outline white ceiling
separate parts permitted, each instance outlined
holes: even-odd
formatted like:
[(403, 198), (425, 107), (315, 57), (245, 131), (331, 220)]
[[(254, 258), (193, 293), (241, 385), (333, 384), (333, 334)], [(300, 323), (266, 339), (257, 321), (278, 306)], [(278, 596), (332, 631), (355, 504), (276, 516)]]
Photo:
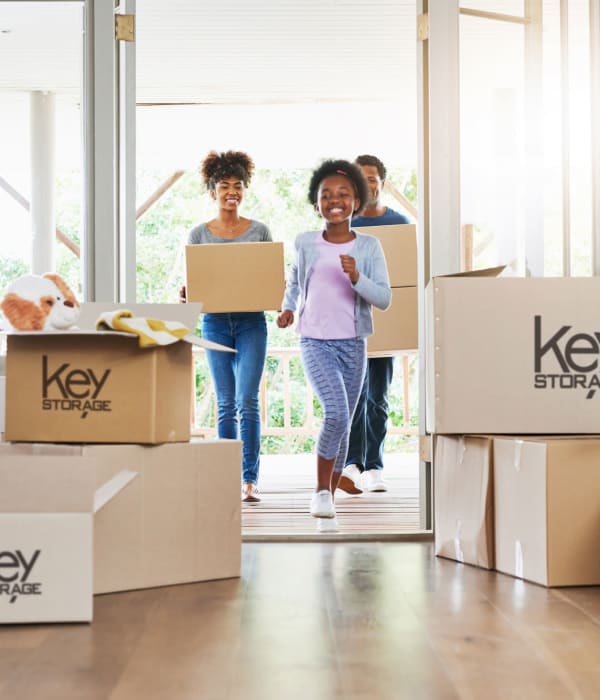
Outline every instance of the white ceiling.
[[(140, 0), (136, 5), (137, 103), (165, 103), (254, 104), (392, 100), (403, 94), (415, 95), (416, 0), (230, 0), (221, 3), (210, 0)], [(77, 97), (80, 91), (82, 23), (80, 2), (19, 2), (0, 0), (0, 91), (46, 90)]]

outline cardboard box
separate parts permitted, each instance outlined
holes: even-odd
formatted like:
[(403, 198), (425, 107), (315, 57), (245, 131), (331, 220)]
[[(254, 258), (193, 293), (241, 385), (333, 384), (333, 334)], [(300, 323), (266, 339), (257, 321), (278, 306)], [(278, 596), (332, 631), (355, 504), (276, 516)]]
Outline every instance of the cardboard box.
[(93, 620), (92, 583), (92, 546), (93, 512), (97, 511), (131, 482), (136, 475), (130, 472), (115, 472), (114, 478), (95, 492), (94, 482), (97, 476), (93, 460), (82, 456), (60, 456), (16, 455), (5, 442), (2, 446), (0, 465), (0, 531), (1, 535), (0, 558), (0, 623), (85, 622)]
[(134, 336), (117, 333), (38, 333), (15, 334), (8, 336), (5, 439), (11, 441), (49, 442), (154, 443), (189, 440), (191, 419), (189, 395), (192, 369), (191, 344), (180, 341), (171, 345), (140, 349)]
[(427, 288), (427, 431), (445, 434), (591, 434), (600, 432), (600, 324), (594, 300), (600, 298), (600, 278), (491, 278), (464, 275), (434, 278)]
[(4, 435), (5, 427), (5, 407), (6, 397), (5, 399), (6, 391), (6, 380), (5, 376), (0, 376), (0, 440), (2, 440)]
[(157, 446), (123, 445), (0, 444), (0, 461), (8, 454), (36, 455), (46, 461), (63, 456), (94, 459), (96, 485), (102, 484), (124, 470), (133, 471), (138, 477), (117, 497), (110, 501), (94, 518), (94, 593), (104, 593), (240, 576), (241, 554), (240, 476), (241, 470), (241, 442), (232, 440), (195, 440), (189, 443), (173, 443)]
[(410, 287), (417, 286), (417, 251), (416, 224), (398, 225), (390, 225), (363, 227), (357, 227), (355, 230), (365, 234), (372, 235), (378, 238), (382, 245), (386, 259), (391, 287)]
[(5, 427), (5, 404), (6, 380), (5, 376), (6, 368), (6, 356), (1, 348), (0, 350), (0, 442), (3, 438)]
[(228, 312), (248, 312), (280, 309), (285, 287), (284, 249), (282, 242), (247, 242), (241, 243), (189, 245), (185, 247), (186, 262), (186, 279), (187, 299), (192, 302), (203, 302), (203, 312), (215, 313)]
[(547, 586), (579, 586), (600, 584), (600, 557), (598, 553), (598, 537), (600, 524), (600, 439), (582, 438), (498, 438), (494, 440), (495, 536), (496, 570)]
[(373, 307), (374, 334), (367, 339), (367, 353), (369, 357), (383, 357), (418, 348), (418, 326), (417, 287), (392, 288), (392, 304), (385, 312)]
[(435, 551), (436, 555), (488, 569), (494, 569), (494, 529), (493, 496), (492, 442), (489, 437), (471, 436), (437, 436), (434, 469)]
[(171, 345), (139, 348), (137, 336), (127, 333), (88, 331), (61, 332), (22, 332), (8, 335), (5, 439), (11, 441), (50, 442), (149, 443), (189, 441), (191, 420), (192, 344), (232, 350), (191, 335)]

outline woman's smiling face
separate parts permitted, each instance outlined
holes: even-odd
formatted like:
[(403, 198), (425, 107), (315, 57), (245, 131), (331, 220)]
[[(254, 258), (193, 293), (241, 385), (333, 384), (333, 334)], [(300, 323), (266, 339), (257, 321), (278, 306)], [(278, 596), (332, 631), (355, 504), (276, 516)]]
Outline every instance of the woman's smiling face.
[(212, 197), (219, 203), (220, 208), (232, 210), (238, 208), (244, 196), (245, 187), (243, 181), (236, 177), (227, 177), (220, 180), (216, 183), (215, 187), (211, 192)]
[(326, 221), (330, 223), (340, 223), (350, 219), (356, 210), (360, 207), (360, 203), (356, 196), (353, 184), (345, 175), (332, 175), (323, 179), (319, 186), (317, 198), (317, 210)]

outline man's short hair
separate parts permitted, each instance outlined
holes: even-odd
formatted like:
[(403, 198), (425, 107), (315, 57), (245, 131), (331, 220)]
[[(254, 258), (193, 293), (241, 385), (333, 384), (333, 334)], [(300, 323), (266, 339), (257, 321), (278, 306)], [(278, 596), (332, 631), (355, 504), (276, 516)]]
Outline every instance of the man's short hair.
[(355, 163), (361, 166), (365, 165), (368, 166), (372, 166), (376, 167), (380, 178), (383, 182), (386, 179), (387, 171), (385, 166), (381, 160), (375, 156), (367, 154), (363, 154), (358, 156), (355, 160)]

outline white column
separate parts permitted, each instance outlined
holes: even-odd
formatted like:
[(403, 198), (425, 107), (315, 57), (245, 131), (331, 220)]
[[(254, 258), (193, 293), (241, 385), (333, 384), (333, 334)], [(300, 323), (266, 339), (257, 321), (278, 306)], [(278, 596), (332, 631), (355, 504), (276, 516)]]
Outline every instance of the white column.
[(526, 136), (525, 141), (526, 145), (525, 250), (525, 271), (528, 276), (544, 276), (544, 249), (543, 152), (544, 148), (542, 123), (543, 109), (542, 91), (543, 87), (543, 34), (542, 30), (543, 8), (543, 0), (525, 0), (525, 16), (531, 21), (525, 25), (525, 64)]
[(116, 190), (116, 140), (115, 117), (116, 106), (115, 87), (115, 44), (114, 3), (103, 0), (86, 0), (84, 12), (84, 79), (83, 122), (84, 168), (85, 176), (82, 248), (82, 267), (83, 295), (85, 301), (118, 301), (118, 250), (116, 232), (117, 223)]
[(39, 274), (54, 270), (55, 265), (55, 94), (37, 91), (30, 94), (31, 189), (31, 206), (30, 210), (32, 237), (32, 273)]
[(428, 154), (430, 254), (431, 275), (460, 272), (460, 124), (459, 57), (459, 0), (429, 0), (428, 73), (429, 77), (428, 102), (429, 149)]

